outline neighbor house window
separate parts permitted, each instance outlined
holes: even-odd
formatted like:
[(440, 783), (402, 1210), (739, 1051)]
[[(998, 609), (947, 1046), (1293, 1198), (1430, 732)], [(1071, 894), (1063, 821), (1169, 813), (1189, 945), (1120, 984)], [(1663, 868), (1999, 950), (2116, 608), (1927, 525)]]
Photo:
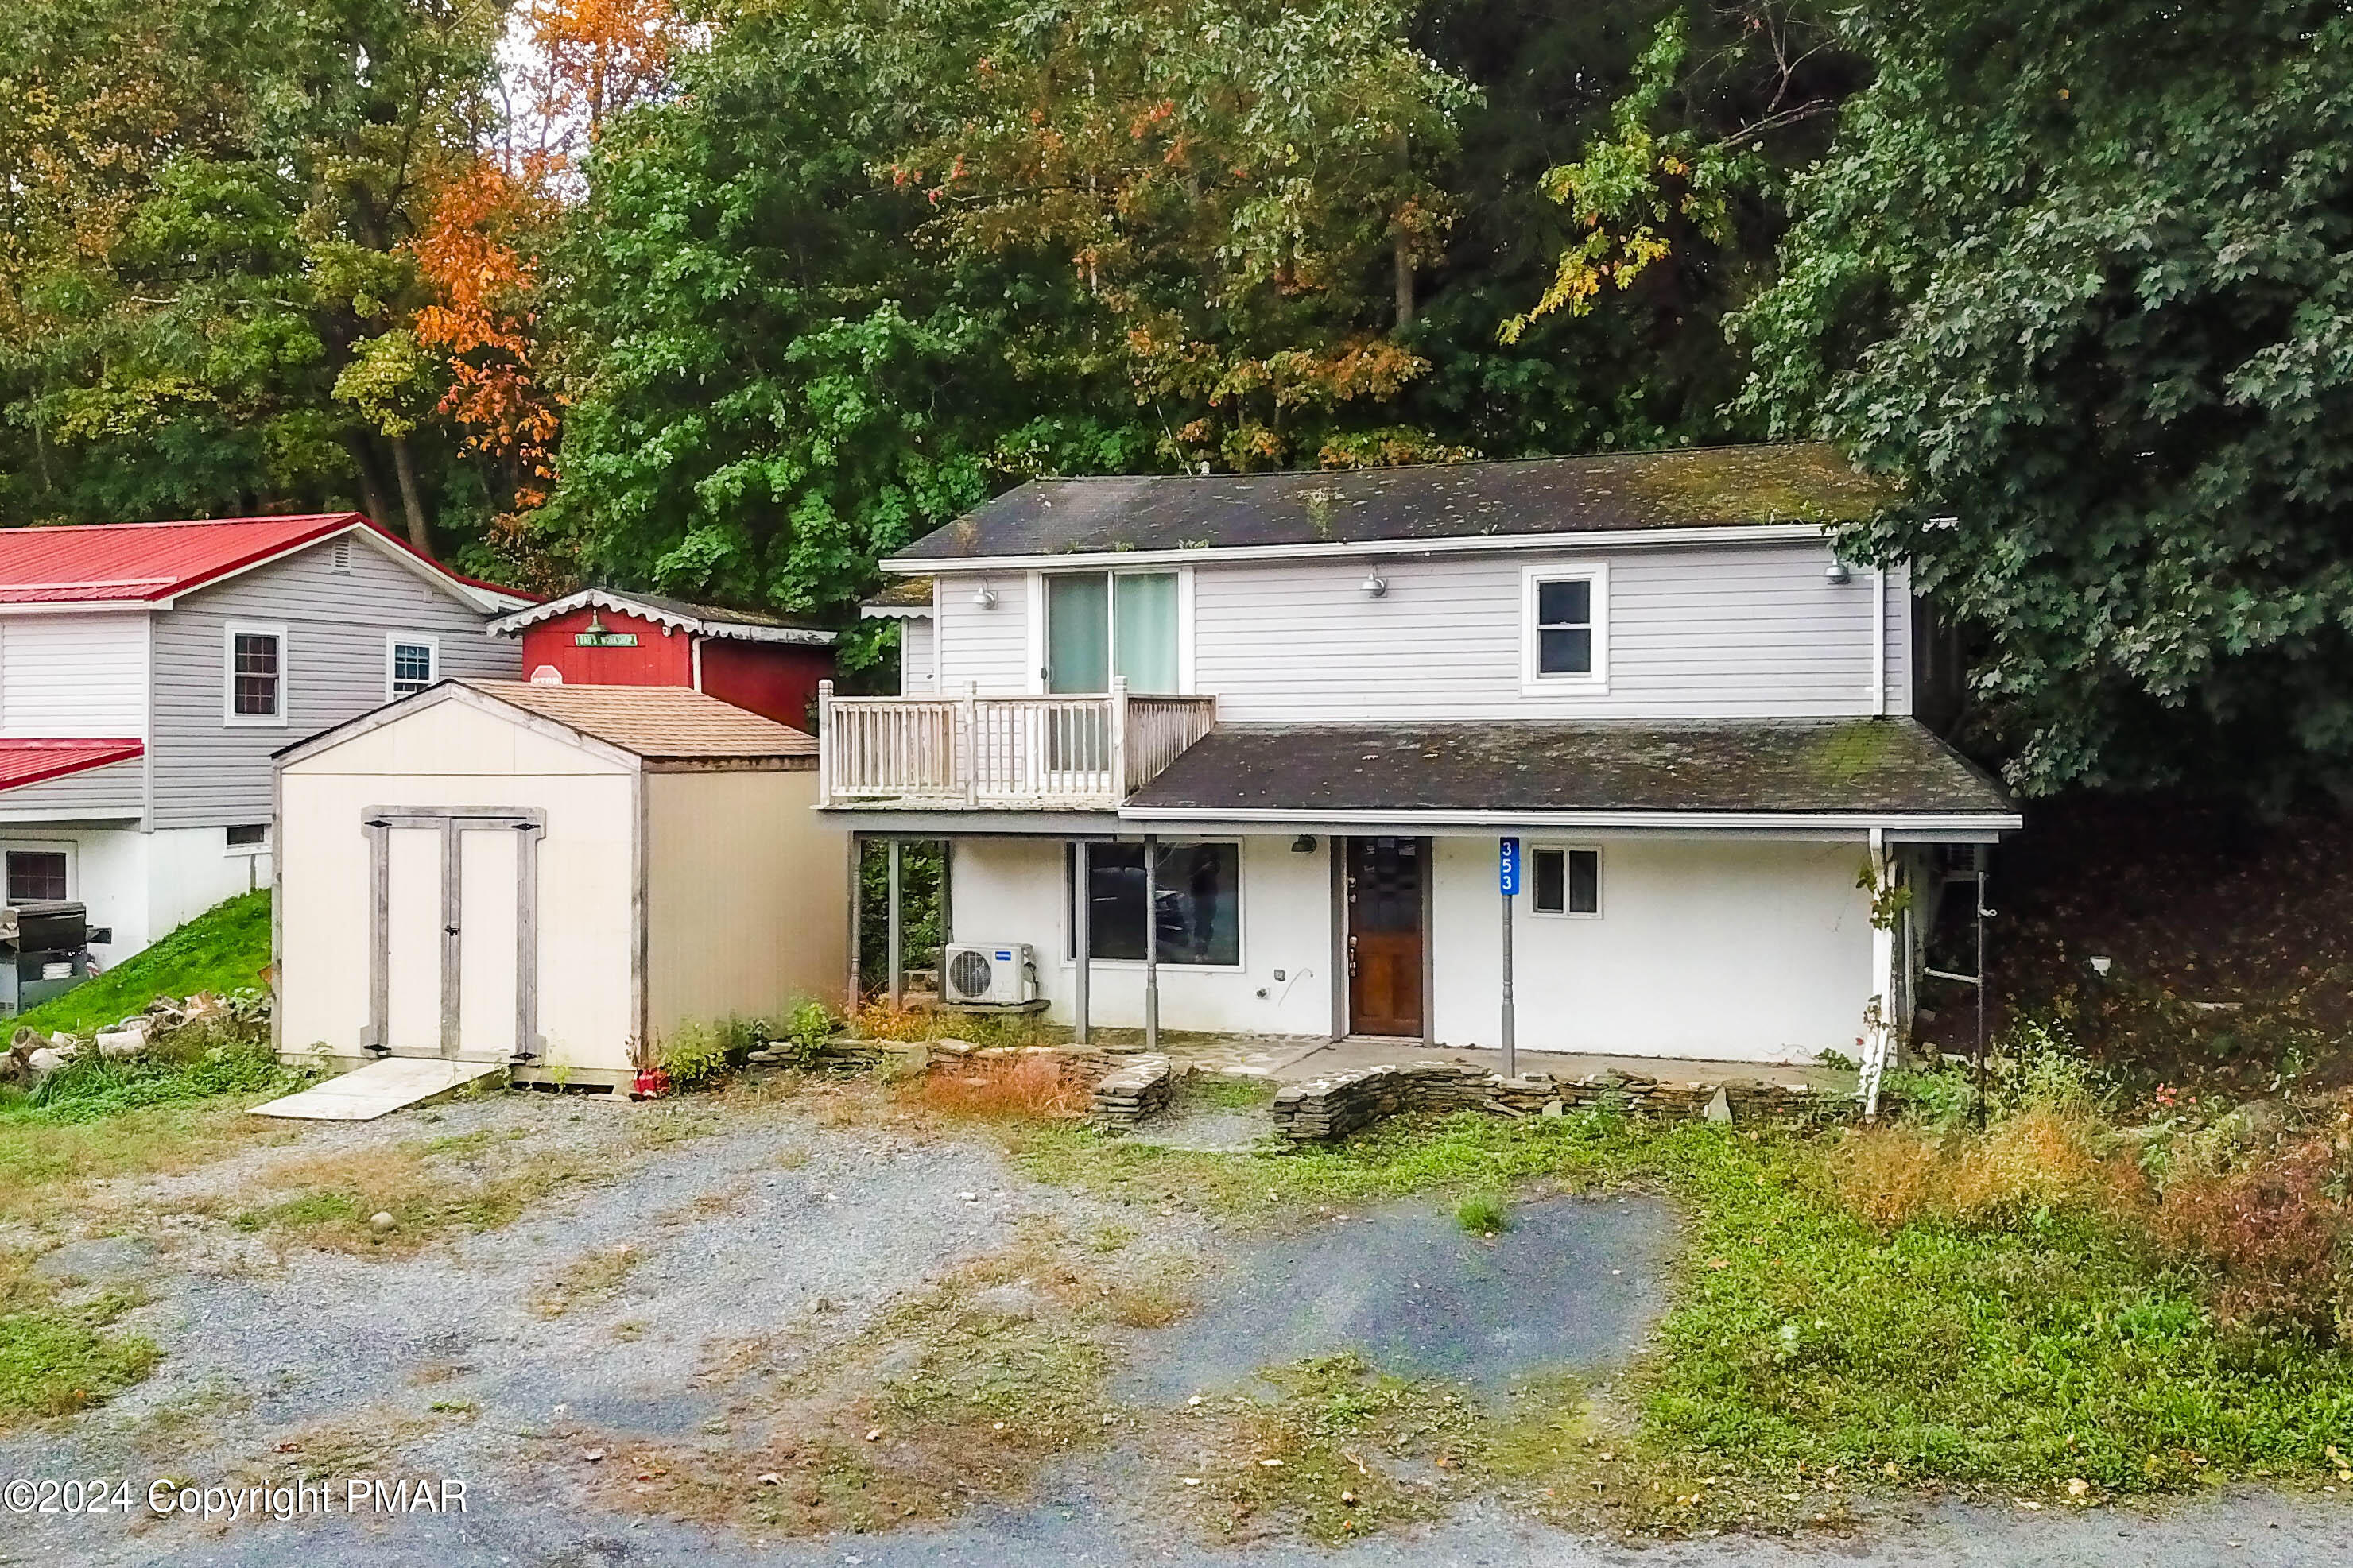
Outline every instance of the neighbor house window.
[(1540, 914), (1567, 915), (1598, 915), (1599, 911), (1599, 849), (1536, 847), (1532, 852), (1532, 890), (1535, 911)]
[(1603, 687), (1607, 673), (1607, 570), (1598, 563), (1590, 566), (1528, 569), (1525, 579), (1524, 680), (1531, 688)]
[(286, 719), (285, 690), (285, 631), (280, 627), (231, 626), (226, 629), (225, 654), (226, 673), (225, 718), (228, 723), (282, 725)]
[(1045, 634), (1043, 683), (1048, 692), (1083, 694), (1109, 692), (1113, 676), (1125, 676), (1129, 690), (1139, 693), (1175, 693), (1180, 689), (1180, 578), (1176, 572), (1051, 574), (1045, 577)]
[(437, 678), (438, 643), (434, 638), (394, 637), (387, 638), (387, 699), (394, 700), (418, 692), (432, 685)]
[[(1240, 846), (1227, 842), (1159, 845), (1155, 872), (1157, 959), (1163, 963), (1235, 967), (1240, 965)], [(1145, 957), (1144, 847), (1137, 844), (1094, 844), (1090, 848), (1090, 946), (1096, 960), (1140, 962)], [(1066, 883), (1072, 889), (1071, 931), (1076, 932), (1076, 853), (1073, 847), (1066, 857)]]
[(63, 850), (8, 850), (5, 855), (6, 896), (11, 905), (40, 900), (61, 900), (68, 898), (69, 858)]
[(227, 852), (230, 854), (255, 854), (266, 849), (268, 842), (268, 826), (264, 824), (229, 826), (225, 830)]

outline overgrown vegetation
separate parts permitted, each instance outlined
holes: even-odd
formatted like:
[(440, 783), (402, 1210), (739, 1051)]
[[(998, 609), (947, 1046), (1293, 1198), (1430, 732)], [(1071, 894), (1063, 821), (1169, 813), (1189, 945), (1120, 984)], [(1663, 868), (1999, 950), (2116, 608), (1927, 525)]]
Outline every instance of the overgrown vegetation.
[(744, 1065), (763, 1041), (765, 1026), (754, 1022), (733, 1017), (715, 1021), (690, 1020), (680, 1025), (663, 1043), (657, 1063), (674, 1089), (687, 1089), (712, 1085)]
[(264, 890), (232, 897), (178, 928), (118, 966), (19, 1016), (14, 1024), (45, 1032), (88, 1033), (142, 1012), (158, 998), (180, 999), (201, 994), (225, 995), (266, 988), (265, 972), (271, 962), (270, 894)]
[(1641, 1184), (1670, 1193), (1685, 1210), (1689, 1249), (1676, 1300), (1613, 1426), (1593, 1415), (1627, 1501), (1620, 1522), (1739, 1524), (1789, 1515), (1792, 1490), (1813, 1513), (1873, 1488), (1935, 1481), (2078, 1500), (2230, 1476), (2331, 1476), (2353, 1420), (2353, 1359), (2322, 1326), (2311, 1244), (2343, 1233), (2299, 1206), (2328, 1192), (2309, 1144), (2290, 1140), (2273, 1159), (2247, 1144), (2215, 1166), (2189, 1130), (2137, 1133), (2112, 1126), (2082, 1070), (2047, 1063), (1999, 1104), (1985, 1133), (1915, 1125), (1817, 1138), (1686, 1123), (1662, 1126), (1599, 1112), (1510, 1121), (1472, 1115), (1392, 1121), (1336, 1147), (1282, 1156), (1220, 1157), (1115, 1142), (1080, 1129), (1027, 1128), (1016, 1135), (1017, 1158), (1034, 1173), (1146, 1204), (1271, 1218), (1428, 1191), (1474, 1202), (1505, 1183), (1524, 1192)]
[(928, 1110), (959, 1118), (1004, 1119), (1071, 1118), (1084, 1112), (1092, 1103), (1092, 1089), (1064, 1071), (1062, 1063), (1051, 1053), (1023, 1053), (1008, 1057), (974, 1057), (935, 1063), (931, 1070), (913, 1078), (904, 1088), (909, 1096)]

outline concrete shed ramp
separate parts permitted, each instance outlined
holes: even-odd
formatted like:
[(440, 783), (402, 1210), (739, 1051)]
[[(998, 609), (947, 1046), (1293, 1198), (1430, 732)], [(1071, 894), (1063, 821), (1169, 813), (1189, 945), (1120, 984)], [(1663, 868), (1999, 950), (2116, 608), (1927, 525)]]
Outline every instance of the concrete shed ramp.
[(252, 1108), (255, 1114), (301, 1120), (365, 1121), (438, 1097), (470, 1083), (509, 1070), (506, 1062), (389, 1056), (295, 1094)]

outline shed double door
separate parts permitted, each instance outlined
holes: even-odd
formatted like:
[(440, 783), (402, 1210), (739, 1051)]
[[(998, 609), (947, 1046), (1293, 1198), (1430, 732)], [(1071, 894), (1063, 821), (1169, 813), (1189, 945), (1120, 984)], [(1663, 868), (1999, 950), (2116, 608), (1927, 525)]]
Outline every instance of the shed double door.
[(1425, 929), (1430, 854), (1429, 840), (1402, 837), (1348, 838), (1345, 856), (1349, 1029), (1353, 1034), (1420, 1038), (1426, 1037)]
[(421, 809), (370, 811), (363, 826), (375, 841), (375, 903), (369, 1045), (394, 1055), (501, 1060), (536, 1054), (536, 842), (543, 826), (536, 812), (442, 812)]

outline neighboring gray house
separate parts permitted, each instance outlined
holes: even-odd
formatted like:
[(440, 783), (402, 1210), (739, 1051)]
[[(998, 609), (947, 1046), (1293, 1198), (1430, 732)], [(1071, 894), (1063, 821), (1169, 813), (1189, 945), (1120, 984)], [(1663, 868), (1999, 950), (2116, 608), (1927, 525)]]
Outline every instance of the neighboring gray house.
[(230, 893), (269, 885), (273, 751), (448, 675), (512, 678), (521, 673), (519, 650), (485, 631), (490, 618), (532, 602), (528, 596), (456, 575), (351, 513), (183, 522), (0, 530), (0, 865), (9, 902), (57, 897), (80, 900), (112, 940), (92, 950), (103, 963), (121, 960)]
[[(825, 804), (859, 834), (949, 840), (952, 942), (981, 944), (970, 978), (1024, 943), (1050, 1016), (1248, 1034), (1394, 1037), (1462, 1047), (1500, 1043), (1505, 926), (1515, 959), (1517, 1045), (1527, 1048), (1773, 1061), (1880, 1047), (1907, 1016), (1921, 921), (1868, 889), (1935, 878), (2021, 821), (2006, 794), (1912, 718), (1915, 611), (1905, 574), (1841, 562), (1828, 531), (1884, 499), (1824, 447), (1773, 447), (1312, 473), (1059, 479), (1027, 483), (883, 564), (928, 586), (869, 602), (903, 623), (902, 697), (828, 700), (821, 722)], [(1519, 889), (1503, 892), (1507, 845)]]

